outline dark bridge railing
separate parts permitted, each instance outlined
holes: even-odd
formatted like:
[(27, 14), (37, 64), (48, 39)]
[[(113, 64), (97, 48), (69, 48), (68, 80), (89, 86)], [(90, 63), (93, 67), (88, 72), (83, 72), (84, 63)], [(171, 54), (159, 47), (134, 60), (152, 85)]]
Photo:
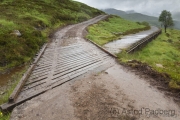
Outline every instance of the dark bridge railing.
[(153, 33), (139, 41), (131, 45), (126, 51), (128, 53), (132, 53), (142, 48), (154, 39), (160, 34), (162, 33), (162, 30), (159, 29), (159, 30)]

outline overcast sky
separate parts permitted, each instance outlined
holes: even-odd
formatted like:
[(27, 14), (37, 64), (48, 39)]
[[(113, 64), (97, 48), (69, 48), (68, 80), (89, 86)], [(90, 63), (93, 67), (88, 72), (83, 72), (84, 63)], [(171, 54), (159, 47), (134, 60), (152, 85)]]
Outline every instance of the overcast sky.
[(143, 13), (147, 13), (151, 15), (155, 15), (158, 16), (161, 12), (163, 10), (167, 10), (172, 12), (176, 11), (180, 12), (180, 0), (74, 0), (77, 1), (82, 2), (89, 5), (90, 6), (101, 9), (110, 8), (114, 8), (116, 9), (125, 11), (130, 10), (135, 10), (136, 12)]

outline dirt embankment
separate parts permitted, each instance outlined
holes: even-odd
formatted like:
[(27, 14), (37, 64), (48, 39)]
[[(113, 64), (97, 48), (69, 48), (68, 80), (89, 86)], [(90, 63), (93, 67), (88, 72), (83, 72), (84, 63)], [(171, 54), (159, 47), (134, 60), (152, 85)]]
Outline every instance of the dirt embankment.
[(169, 83), (171, 79), (169, 75), (166, 73), (160, 73), (154, 70), (153, 69), (153, 68), (148, 65), (149, 64), (143, 63), (142, 62), (135, 60), (131, 60), (133, 61), (129, 61), (125, 64), (126, 63), (121, 63), (121, 64), (129, 69), (131, 69), (135, 70), (136, 73), (150, 82), (151, 85), (157, 88), (162, 91), (167, 95), (173, 97), (176, 102), (180, 105), (180, 91), (176, 89), (173, 89), (169, 87)]

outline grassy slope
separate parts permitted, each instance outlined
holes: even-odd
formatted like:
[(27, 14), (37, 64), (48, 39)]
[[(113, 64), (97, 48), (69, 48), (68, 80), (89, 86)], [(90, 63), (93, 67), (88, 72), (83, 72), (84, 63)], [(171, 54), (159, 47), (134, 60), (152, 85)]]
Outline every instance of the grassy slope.
[[(140, 51), (138, 51), (132, 54), (120, 53), (118, 56), (121, 61), (126, 62), (129, 60), (135, 60), (133, 59), (147, 63), (155, 70), (161, 73), (166, 73), (170, 75), (172, 80), (170, 81), (169, 85), (171, 88), (180, 89), (180, 31), (178, 30), (171, 30), (169, 29), (167, 34), (163, 32), (158, 38), (150, 43), (144, 48)], [(165, 67), (164, 68), (160, 68), (155, 65), (157, 64), (161, 64)]]
[(89, 27), (88, 28), (89, 33), (86, 37), (91, 40), (92, 40), (98, 44), (101, 45), (103, 45), (113, 40), (119, 39), (122, 35), (133, 33), (135, 33), (142, 30), (147, 29), (149, 29), (149, 25), (148, 27), (137, 23), (126, 20), (116, 16), (110, 16), (107, 20), (99, 22), (98, 24), (95, 24)]
[[(90, 7), (84, 4), (79, 3), (71, 0), (15, 0), (17, 1), (11, 0), (0, 0), (0, 38), (0, 72), (29, 61), (30, 61), (35, 54), (43, 44), (43, 43), (47, 42), (49, 33), (53, 31), (52, 30), (64, 25), (80, 22), (96, 16), (103, 13), (96, 9)], [(19, 30), (22, 34), (21, 38), (11, 34), (14, 30)]]

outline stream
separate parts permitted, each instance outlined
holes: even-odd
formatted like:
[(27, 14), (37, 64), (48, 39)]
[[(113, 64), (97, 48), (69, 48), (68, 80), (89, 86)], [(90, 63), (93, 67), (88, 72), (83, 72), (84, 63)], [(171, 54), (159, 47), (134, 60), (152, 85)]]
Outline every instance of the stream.
[(25, 67), (26, 66), (20, 66), (22, 67), (17, 67), (11, 70), (11, 71), (4, 74), (0, 74), (0, 95), (4, 93), (6, 90), (7, 88), (8, 90), (8, 86), (12, 84), (11, 83), (13, 80), (13, 76), (14, 76), (18, 73), (22, 71)]

